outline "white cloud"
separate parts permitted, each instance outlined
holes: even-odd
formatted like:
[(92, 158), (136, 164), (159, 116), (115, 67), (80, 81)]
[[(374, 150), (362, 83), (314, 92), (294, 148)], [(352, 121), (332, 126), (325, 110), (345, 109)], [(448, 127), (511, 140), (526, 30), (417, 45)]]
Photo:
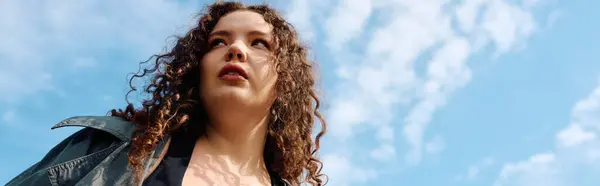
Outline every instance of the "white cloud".
[(580, 125), (576, 124), (571, 124), (566, 128), (558, 133), (557, 132), (556, 138), (557, 136), (558, 145), (562, 147), (569, 147), (581, 145), (583, 143), (587, 141), (591, 141), (596, 139), (597, 138), (595, 133), (589, 131), (585, 131)]
[(510, 162), (505, 164), (496, 183), (497, 186), (529, 186), (533, 185), (564, 186), (577, 185), (586, 186), (596, 185), (600, 180), (597, 176), (600, 172), (600, 140), (596, 137), (600, 132), (600, 116), (600, 84), (589, 96), (576, 103), (572, 111), (572, 121), (565, 128), (557, 132), (556, 136), (556, 148), (551, 152), (543, 153), (532, 155), (529, 159), (514, 163)]
[(425, 83), (423, 94), (421, 99), (409, 113), (406, 120), (411, 122), (404, 126), (404, 132), (406, 139), (411, 147), (409, 153), (406, 158), (409, 163), (413, 164), (417, 164), (421, 161), (423, 141), (423, 135), (425, 130), (430, 122), (434, 112), (446, 103), (446, 97), (457, 89), (463, 86), (469, 81), (471, 77), (469, 68), (466, 66), (467, 58), (470, 52), (469, 45), (464, 39), (456, 39), (448, 40), (445, 45), (435, 54), (428, 66), (428, 79)]
[(558, 175), (558, 170), (559, 164), (557, 164), (554, 153), (542, 153), (531, 156), (528, 160), (514, 163), (505, 164), (500, 173), (500, 178), (502, 181), (494, 183), (494, 186), (505, 186), (509, 185), (522, 186), (558, 186), (566, 184)]
[(98, 55), (113, 51), (133, 51), (128, 56), (132, 61), (103, 61), (99, 63), (111, 63), (119, 65), (123, 63), (131, 63), (134, 68), (138, 61), (144, 60), (164, 47), (166, 38), (180, 29), (173, 26), (179, 24), (183, 27), (192, 17), (193, 13), (197, 12), (195, 4), (188, 4), (171, 1), (156, 0), (144, 1), (80, 1), (60, 0), (49, 3), (40, 3), (30, 0), (6, 0), (0, 2), (0, 41), (0, 56), (4, 56), (0, 63), (0, 96), (0, 102), (16, 103), (24, 97), (31, 96), (41, 91), (60, 92), (60, 79), (55, 75), (62, 70), (80, 67), (92, 67), (97, 61)]
[(600, 130), (600, 87), (598, 87), (585, 99), (577, 102), (572, 112), (573, 122), (582, 126), (583, 127), (589, 127), (596, 131)]
[(445, 148), (446, 145), (444, 140), (442, 137), (438, 136), (437, 136), (425, 144), (425, 152), (433, 155), (441, 153)]
[[(333, 100), (339, 102), (333, 102), (330, 115), (331, 118), (329, 122), (335, 130), (330, 130), (330, 135), (333, 135), (339, 138), (343, 141), (352, 135), (352, 127), (361, 123), (365, 121), (366, 118), (365, 113), (369, 111), (364, 109), (365, 107), (359, 103), (354, 101), (338, 100)], [(340, 126), (337, 124), (343, 124), (346, 126)]]
[(311, 25), (311, 19), (313, 16), (310, 10), (312, 1), (305, 0), (303, 1), (292, 1), (289, 9), (285, 16), (288, 20), (295, 28), (297, 32), (299, 32), (300, 37), (305, 40), (310, 41), (314, 40), (315, 35), (313, 25)]
[(383, 161), (385, 162), (390, 160), (394, 158), (396, 154), (395, 149), (395, 147), (389, 144), (382, 144), (377, 148), (375, 149), (370, 152), (370, 156), (374, 159), (379, 161)]
[(487, 170), (488, 169), (496, 163), (496, 160), (492, 157), (487, 157), (471, 165), (467, 168), (467, 172), (458, 176), (458, 181), (472, 181), (478, 179), (478, 178), (482, 172)]
[(372, 12), (371, 0), (345, 0), (339, 2), (339, 5), (334, 8), (331, 15), (325, 23), (327, 45), (334, 50), (341, 49), (343, 45), (346, 45), (348, 41), (356, 38), (362, 33), (367, 20)]
[(477, 23), (476, 22), (480, 8), (484, 5), (485, 1), (486, 0), (463, 0), (462, 3), (458, 5), (455, 12), (456, 12), (457, 21), (459, 22), (459, 26), (463, 32), (470, 34), (473, 30)]
[[(316, 29), (322, 27), (323, 36), (331, 53), (339, 80), (331, 98), (331, 107), (326, 115), (329, 122), (329, 135), (342, 142), (346, 142), (362, 132), (364, 128), (375, 128), (375, 140), (380, 143), (371, 147), (370, 157), (379, 160), (395, 160), (399, 151), (394, 134), (401, 132), (409, 147), (405, 157), (407, 163), (416, 165), (420, 163), (424, 153), (433, 154), (441, 153), (446, 146), (441, 137), (427, 138), (425, 134), (435, 112), (447, 103), (449, 96), (467, 84), (471, 78), (471, 71), (467, 62), (473, 53), (487, 44), (494, 44), (498, 55), (510, 51), (513, 47), (525, 42), (534, 31), (536, 23), (533, 17), (531, 7), (537, 3), (516, 4), (503, 0), (472, 0), (460, 1), (456, 9), (448, 11), (453, 2), (445, 0), (409, 1), (403, 0), (380, 0), (376, 1), (337, 1), (336, 7), (328, 10), (329, 14), (321, 14), (316, 18), (325, 22), (311, 21), (306, 17), (315, 16), (315, 12), (324, 9), (318, 8), (308, 10), (304, 6), (298, 6), (296, 11), (303, 12), (304, 16), (294, 15), (303, 27)], [(458, 27), (465, 33), (461, 33), (452, 26), (452, 19), (457, 19)], [(401, 109), (408, 109), (408, 114), (405, 118), (397, 112)], [(419, 72), (415, 66), (426, 66), (426, 72)], [(432, 56), (424, 56), (428, 51), (432, 51)], [(431, 60), (416, 61), (420, 58)], [(351, 45), (355, 41), (361, 45)], [(353, 155), (348, 157), (351, 161)], [(314, 30), (313, 34), (320, 30)]]
[[(531, 35), (538, 24), (536, 23), (530, 10), (525, 7), (512, 4), (508, 1), (498, 0), (490, 0), (486, 10), (483, 15), (482, 26), (484, 31), (496, 46), (498, 54), (504, 53), (510, 50), (515, 45), (523, 44), (521, 39), (527, 38)], [(536, 4), (527, 4), (532, 6)]]
[(348, 159), (348, 157), (340, 155), (329, 154), (322, 157), (322, 161), (326, 163), (323, 169), (323, 172), (327, 173), (329, 177), (328, 185), (341, 186), (347, 186), (364, 183), (368, 180), (377, 178), (375, 170), (361, 167), (352, 163), (352, 161)]
[(536, 154), (532, 156), (526, 161), (508, 164), (501, 169), (500, 177), (505, 178), (515, 173), (516, 172), (524, 171), (525, 170), (529, 170), (535, 167), (536, 166), (547, 166), (550, 164), (555, 162), (555, 155), (551, 153), (539, 153), (541, 154)]

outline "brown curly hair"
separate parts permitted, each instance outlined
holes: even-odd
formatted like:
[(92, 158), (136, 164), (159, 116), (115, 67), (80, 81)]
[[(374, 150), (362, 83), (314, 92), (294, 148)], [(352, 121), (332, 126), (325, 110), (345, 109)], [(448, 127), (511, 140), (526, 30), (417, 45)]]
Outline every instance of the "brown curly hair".
[[(207, 40), (210, 33), (221, 17), (238, 10), (248, 10), (261, 14), (267, 23), (273, 25), (275, 65), (278, 76), (275, 87), (277, 94), (276, 100), (271, 107), (271, 111), (277, 119), (269, 124), (264, 151), (264, 158), (267, 169), (275, 173), (292, 185), (299, 185), (304, 182), (314, 185), (325, 185), (321, 177), (327, 175), (321, 173), (322, 163), (316, 156), (321, 138), (326, 130), (326, 122), (318, 110), (320, 103), (315, 87), (314, 63), (308, 60), (307, 48), (300, 43), (295, 30), (277, 11), (265, 5), (246, 6), (236, 2), (218, 2), (207, 7), (198, 22), (196, 27), (187, 32), (184, 37), (178, 37), (174, 47), (168, 53), (152, 56), (155, 61), (153, 67), (133, 75), (130, 80), (131, 89), (128, 94), (136, 90), (132, 83), (134, 79), (154, 74), (144, 91), (152, 96), (142, 102), (142, 108), (136, 110), (131, 103), (125, 109), (111, 110), (110, 114), (133, 122), (137, 129), (133, 136), (128, 160), (135, 172), (136, 181), (141, 181), (142, 163), (156, 147), (159, 141), (176, 132), (187, 131), (196, 135), (205, 135), (208, 116), (201, 103), (199, 90), (200, 86), (200, 64), (204, 54), (209, 50)], [(313, 141), (312, 134), (316, 118), (320, 121), (321, 129)]]

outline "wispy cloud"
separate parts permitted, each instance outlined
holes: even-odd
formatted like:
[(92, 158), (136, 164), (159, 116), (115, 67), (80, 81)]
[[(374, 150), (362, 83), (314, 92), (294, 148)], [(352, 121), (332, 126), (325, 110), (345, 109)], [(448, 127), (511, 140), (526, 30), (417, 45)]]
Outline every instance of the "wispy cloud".
[(355, 164), (352, 160), (348, 159), (350, 157), (338, 155), (329, 154), (322, 157), (323, 162), (327, 162), (327, 166), (325, 166), (323, 171), (327, 173), (332, 179), (329, 180), (328, 185), (336, 185), (334, 186), (343, 185), (364, 184), (366, 181), (378, 178), (377, 177), (377, 173), (373, 169), (365, 168)]
[[(100, 115), (106, 114), (107, 105), (97, 104), (102, 98), (102, 94), (124, 90), (125, 81), (119, 86), (123, 89), (102, 90), (115, 79), (125, 79), (126, 73), (137, 70), (138, 62), (146, 59), (151, 55), (161, 51), (168, 43), (166, 37), (186, 31), (186, 26), (200, 9), (201, 2), (191, 1), (142, 0), (124, 1), (84, 1), (60, 0), (49, 2), (33, 0), (1, 0), (0, 6), (0, 125), (6, 123), (0, 131), (2, 148), (15, 153), (4, 153), (0, 158), (12, 160), (3, 163), (2, 172), (8, 173), (0, 175), (0, 183), (4, 183), (42, 157), (48, 150), (74, 131), (67, 129), (50, 132), (49, 128), (56, 122), (70, 115), (85, 113)], [(13, 144), (14, 139), (23, 139), (27, 146)], [(39, 136), (45, 136), (43, 140), (39, 140)], [(76, 104), (71, 103), (84, 100)]]
[[(337, 1), (296, 0), (288, 2), (287, 15), (304, 39), (310, 42), (313, 49), (324, 49), (329, 51), (312, 50), (322, 59), (320, 67), (330, 70), (323, 72), (332, 87), (326, 87), (326, 115), (330, 125), (322, 155), (326, 172), (330, 177), (330, 185), (369, 185), (370, 181), (389, 178), (381, 174), (396, 175), (399, 170), (422, 162), (453, 147), (443, 135), (429, 129), (436, 112), (452, 101), (451, 97), (471, 82), (473, 65), (484, 61), (470, 61), (475, 54), (492, 53), (498, 56), (511, 51), (527, 42), (530, 37), (537, 32), (540, 24), (534, 12), (548, 3), (538, 0), (427, 0), (423, 1), (393, 0), (362, 1), (352, 0)], [(0, 110), (5, 123), (26, 112), (9, 107), (41, 93), (61, 94), (65, 81), (87, 81), (72, 78), (75, 74), (106, 68), (102, 73), (112, 73), (126, 66), (127, 72), (137, 67), (137, 62), (163, 49), (166, 37), (185, 30), (185, 25), (200, 8), (198, 2), (157, 0), (143, 1), (103, 1), (93, 2), (60, 0), (47, 5), (30, 0), (0, 1), (0, 41), (0, 88)], [(556, 134), (556, 148), (549, 152), (542, 152), (522, 161), (505, 164), (497, 181), (498, 185), (524, 185), (544, 182), (548, 185), (568, 183), (565, 174), (575, 174), (582, 167), (597, 167), (600, 149), (594, 147), (598, 142), (598, 101), (583, 101), (574, 108), (572, 124)], [(464, 180), (476, 180), (497, 161), (485, 159), (470, 166), (463, 175)], [(114, 102), (113, 96), (100, 92), (94, 97), (105, 102)], [(46, 134), (37, 129), (32, 135)], [(30, 131), (21, 127), (18, 131)]]
[(306, 0), (304, 1), (290, 1), (291, 5), (289, 5), (287, 14), (285, 15), (289, 21), (293, 24), (297, 32), (301, 33), (300, 36), (303, 39), (307, 41), (313, 41), (315, 36), (315, 30), (311, 23), (314, 16), (311, 10), (311, 5), (315, 2), (311, 0)]
[(446, 145), (444, 140), (442, 137), (438, 136), (435, 137), (424, 145), (425, 147), (425, 152), (428, 154), (433, 155), (441, 153), (445, 148)]
[[(153, 0), (149, 1), (106, 1), (92, 2), (61, 0), (50, 3), (41, 3), (30, 0), (9, 0), (0, 2), (3, 11), (0, 11), (0, 56), (2, 56), (0, 74), (0, 102), (9, 103), (15, 103), (25, 97), (31, 96), (41, 92), (56, 92), (60, 91), (61, 82), (67, 73), (57, 73), (67, 69), (90, 67), (98, 63), (107, 63), (107, 52), (112, 51), (125, 50), (132, 52), (126, 55), (137, 61), (143, 60), (164, 47), (166, 37), (181, 30), (192, 17), (198, 6), (192, 3), (185, 4), (172, 1)], [(133, 47), (137, 50), (127, 50)]]
[(496, 160), (492, 157), (487, 157), (471, 165), (470, 165), (466, 171), (466, 173), (462, 174), (457, 177), (457, 181), (462, 182), (468, 182), (476, 180), (480, 175), (482, 172), (486, 171), (490, 171), (489, 168), (495, 164), (496, 164)]
[(326, 45), (335, 52), (340, 49), (344, 49), (344, 45), (348, 44), (347, 42), (357, 38), (357, 37), (361, 36), (368, 18), (372, 15), (372, 1), (356, 0), (347, 0), (339, 2), (337, 6), (333, 8), (332, 13), (326, 20), (324, 26), (325, 31)]
[(557, 132), (555, 136), (556, 142), (555, 149), (548, 152), (542, 152), (533, 155), (526, 160), (514, 162), (505, 163), (495, 184), (497, 186), (528, 186), (533, 185), (556, 186), (569, 186), (573, 185), (584, 186), (589, 186), (596, 185), (600, 180), (597, 175), (600, 171), (600, 141), (597, 137), (600, 132), (600, 85), (585, 98), (577, 102), (572, 110), (572, 118), (569, 124), (564, 128)]
[[(328, 92), (331, 106), (327, 114), (330, 126), (329, 135), (335, 140), (347, 143), (357, 136), (368, 136), (361, 131), (375, 131), (373, 138), (380, 145), (360, 148), (370, 150), (369, 156), (374, 160), (388, 162), (398, 159), (398, 154), (405, 154), (405, 159), (408, 164), (416, 165), (420, 163), (425, 151), (432, 154), (441, 153), (445, 147), (444, 139), (436, 133), (433, 137), (424, 136), (435, 112), (446, 104), (452, 94), (466, 85), (471, 79), (471, 70), (468, 64), (470, 57), (481, 48), (488, 45), (494, 46), (496, 55), (504, 54), (528, 39), (535, 30), (537, 24), (533, 15), (533, 7), (538, 4), (531, 1), (515, 3), (511, 1), (497, 0), (467, 0), (458, 2), (438, 0), (424, 1), (351, 1), (331, 2), (336, 8), (329, 8), (329, 14), (321, 15), (322, 21), (313, 21), (304, 17), (300, 19), (292, 19), (293, 23), (320, 30), (312, 30), (311, 34), (320, 33), (329, 49), (335, 66), (337, 87)], [(406, 153), (399, 152), (396, 135), (401, 134), (409, 147)], [(341, 155), (338, 151), (346, 152), (348, 150), (332, 150), (327, 152), (350, 160), (359, 155), (347, 154)], [(313, 17), (303, 6), (299, 6), (297, 10)], [(425, 71), (419, 71), (418, 66), (425, 66)], [(310, 10), (314, 12), (322, 11), (317, 7)], [(402, 115), (404, 109), (408, 115)], [(359, 145), (358, 141), (350, 142)]]

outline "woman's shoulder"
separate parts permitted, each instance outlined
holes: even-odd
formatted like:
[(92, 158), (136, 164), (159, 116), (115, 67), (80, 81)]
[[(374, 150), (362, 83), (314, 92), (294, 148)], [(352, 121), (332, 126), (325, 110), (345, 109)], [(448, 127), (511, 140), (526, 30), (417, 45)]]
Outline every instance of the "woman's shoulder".
[[(135, 126), (130, 122), (117, 117), (107, 116), (77, 116), (65, 119), (59, 122), (51, 128), (54, 129), (65, 127), (84, 127), (82, 129), (69, 136), (49, 150), (43, 158), (26, 170), (11, 180), (7, 185), (49, 185), (48, 180), (52, 183), (71, 183), (65, 180), (77, 180), (81, 178), (95, 167), (117, 149), (130, 140)], [(55, 176), (64, 174), (69, 176)]]

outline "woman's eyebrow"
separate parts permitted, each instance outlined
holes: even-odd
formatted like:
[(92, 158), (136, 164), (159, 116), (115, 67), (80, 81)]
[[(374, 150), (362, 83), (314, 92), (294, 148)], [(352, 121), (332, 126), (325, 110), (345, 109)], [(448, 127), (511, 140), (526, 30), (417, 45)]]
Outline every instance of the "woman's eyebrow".
[(228, 37), (232, 34), (231, 33), (225, 30), (217, 30), (219, 31), (215, 31), (211, 33), (210, 33), (209, 37), (218, 36)]
[[(252, 37), (259, 37), (264, 38), (270, 41), (272, 38), (272, 34), (271, 34), (268, 32), (266, 32), (258, 30), (253, 30), (248, 32), (247, 31), (246, 35)], [(232, 37), (232, 33), (226, 30), (218, 30), (209, 34), (209, 38), (211, 38), (217, 36), (228, 38), (230, 38)]]
[(271, 34), (261, 31), (257, 30), (253, 30), (253, 31), (248, 32), (248, 35), (254, 36), (269, 37), (270, 35)]
[[(258, 36), (264, 36), (266, 37), (272, 35), (268, 33), (263, 31), (256, 30), (252, 30), (247, 33), (247, 35)], [(218, 30), (211, 33), (210, 32), (210, 36), (229, 36), (232, 34), (229, 31), (225, 30)]]

